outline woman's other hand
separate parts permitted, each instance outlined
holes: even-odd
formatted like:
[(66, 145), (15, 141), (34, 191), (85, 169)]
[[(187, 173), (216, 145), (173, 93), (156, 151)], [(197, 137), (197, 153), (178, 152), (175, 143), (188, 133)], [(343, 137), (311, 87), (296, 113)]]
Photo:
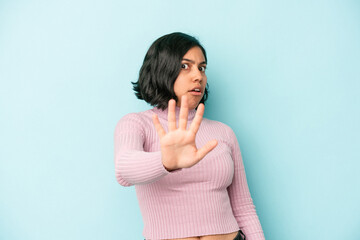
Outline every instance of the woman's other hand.
[(183, 94), (181, 101), (182, 104), (180, 108), (179, 119), (179, 127), (176, 126), (176, 116), (175, 109), (176, 103), (174, 99), (169, 100), (168, 107), (168, 132), (166, 133), (159, 120), (156, 114), (153, 115), (153, 122), (160, 138), (160, 142), (162, 157), (162, 161), (165, 168), (169, 171), (175, 170), (181, 168), (188, 168), (193, 166), (206, 156), (209, 152), (215, 148), (217, 144), (217, 140), (212, 140), (208, 142), (201, 148), (197, 149), (195, 142), (196, 135), (201, 123), (204, 112), (204, 106), (201, 102), (198, 107), (194, 118), (188, 130), (187, 128), (188, 114), (189, 109), (188, 108), (187, 97)]

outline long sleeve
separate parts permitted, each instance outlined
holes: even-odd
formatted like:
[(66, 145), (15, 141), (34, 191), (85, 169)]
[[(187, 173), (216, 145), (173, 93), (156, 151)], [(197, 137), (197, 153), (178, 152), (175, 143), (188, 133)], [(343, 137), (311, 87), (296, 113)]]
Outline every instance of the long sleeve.
[(232, 184), (228, 188), (228, 192), (230, 200), (234, 215), (238, 224), (240, 228), (244, 233), (247, 240), (261, 240), (265, 239), (261, 225), (256, 212), (255, 207), (252, 200), (248, 186), (243, 162), (239, 145), (235, 135), (233, 131), (229, 127), (229, 136), (233, 146), (232, 151), (232, 155), (234, 162), (234, 175)]
[(148, 152), (144, 151), (145, 135), (144, 124), (141, 119), (137, 114), (133, 113), (125, 116), (117, 123), (114, 135), (114, 151), (115, 171), (117, 182), (123, 186), (130, 186), (138, 184), (147, 184), (156, 181), (169, 173), (164, 167), (161, 160), (161, 151), (153, 152)]

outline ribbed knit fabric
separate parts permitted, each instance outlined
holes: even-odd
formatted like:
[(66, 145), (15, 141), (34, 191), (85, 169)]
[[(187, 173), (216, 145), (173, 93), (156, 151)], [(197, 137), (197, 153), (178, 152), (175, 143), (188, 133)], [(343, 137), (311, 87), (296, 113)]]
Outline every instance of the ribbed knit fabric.
[[(164, 112), (157, 107), (143, 112), (127, 114), (117, 123), (114, 136), (115, 144), (115, 167), (117, 181), (123, 186), (130, 186), (135, 185), (138, 200), (144, 223), (143, 234), (147, 240), (182, 238), (215, 234), (222, 234), (234, 232), (240, 229), (244, 232), (247, 240), (254, 240), (265, 239), (247, 184), (243, 163), (239, 146), (235, 135), (231, 128), (222, 123), (204, 118), (196, 136), (196, 144), (199, 149), (211, 139), (217, 139), (218, 145), (198, 163), (190, 168), (178, 169), (170, 172), (165, 169), (162, 163), (160, 148), (159, 137), (152, 122), (152, 114), (157, 114), (163, 127), (167, 132), (167, 108)], [(188, 127), (195, 115), (195, 110), (190, 110)], [(179, 110), (176, 106), (176, 114), (178, 119)]]

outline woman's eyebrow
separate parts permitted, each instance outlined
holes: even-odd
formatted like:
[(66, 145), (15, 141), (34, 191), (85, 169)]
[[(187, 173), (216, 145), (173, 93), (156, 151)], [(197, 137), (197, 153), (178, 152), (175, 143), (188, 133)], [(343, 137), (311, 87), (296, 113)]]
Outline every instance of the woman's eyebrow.
[[(195, 61), (189, 59), (183, 58), (182, 60), (190, 62), (193, 64), (195, 64)], [(199, 64), (206, 64), (206, 61), (204, 61)]]

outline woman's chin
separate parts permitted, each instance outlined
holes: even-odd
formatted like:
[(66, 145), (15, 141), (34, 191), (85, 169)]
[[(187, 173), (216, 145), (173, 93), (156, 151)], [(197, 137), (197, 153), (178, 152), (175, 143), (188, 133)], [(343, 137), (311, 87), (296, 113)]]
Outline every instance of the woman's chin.
[[(197, 108), (203, 96), (204, 95), (198, 96), (194, 96), (190, 95), (190, 97), (188, 94), (187, 99), (188, 105), (188, 109), (191, 110)], [(181, 102), (178, 102), (177, 105), (179, 107), (181, 107)], [(178, 97), (178, 99), (181, 99), (181, 97)]]

